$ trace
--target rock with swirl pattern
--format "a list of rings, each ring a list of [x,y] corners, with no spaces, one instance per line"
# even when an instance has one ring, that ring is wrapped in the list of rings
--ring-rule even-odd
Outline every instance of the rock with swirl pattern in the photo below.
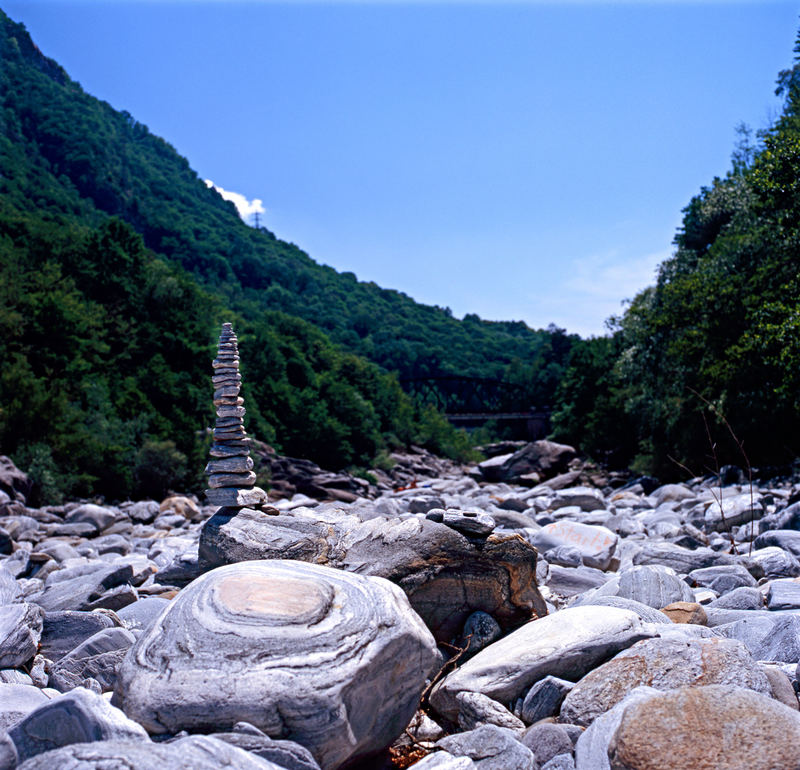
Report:
[[[324,770],[330,770],[383,749],[402,731],[416,710],[425,682],[438,656],[434,639],[410,606],[402,591],[387,581],[301,562],[276,560],[233,564],[210,571],[190,584],[137,641],[120,667],[114,702],[152,733],[227,731],[240,721],[250,722],[271,737],[294,740],[310,750]]]

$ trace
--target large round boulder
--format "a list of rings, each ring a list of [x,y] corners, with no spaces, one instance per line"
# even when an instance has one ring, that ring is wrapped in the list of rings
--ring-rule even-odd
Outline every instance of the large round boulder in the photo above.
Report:
[[[436,643],[399,588],[380,578],[364,577],[302,561],[242,562],[212,570],[191,583],[142,634],[121,665],[113,701],[151,733],[216,732],[228,730],[241,720],[255,725],[271,737],[291,739],[307,747],[325,770],[382,750],[402,731],[416,710],[422,689],[437,657]]]
[[[719,685],[705,687],[683,688],[645,698],[626,706],[608,747],[608,757],[611,767],[629,770],[697,770],[702,767],[717,770],[800,770],[800,715],[785,705],[753,691]]]

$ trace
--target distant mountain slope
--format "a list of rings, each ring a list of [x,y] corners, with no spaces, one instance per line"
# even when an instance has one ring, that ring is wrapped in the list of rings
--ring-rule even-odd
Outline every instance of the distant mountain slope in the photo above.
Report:
[[[463,456],[469,445],[437,412],[412,403],[388,369],[415,376],[447,372],[508,378],[526,387],[530,399],[544,404],[553,394],[573,339],[561,331],[532,331],[521,323],[487,323],[474,316],[459,322],[446,312],[319,265],[294,246],[242,224],[233,206],[202,182],[183,157],[131,117],[84,93],[55,62],[42,55],[25,30],[0,12],[0,447],[36,478],[40,500],[55,500],[62,494],[101,493],[116,499],[131,494],[159,494],[171,485],[199,488],[211,417],[208,366],[220,321],[232,319],[240,335],[249,431],[287,453],[312,459],[327,467],[368,466],[383,448],[416,441],[440,452]]]
[[[278,239],[265,229],[257,230],[242,223],[233,206],[208,187],[173,148],[133,118],[86,94],[57,64],[39,52],[22,26],[2,15],[0,25],[5,68],[3,102],[4,134],[11,139],[11,173],[5,181],[11,204],[24,209],[32,205],[88,222],[98,222],[97,213],[120,216],[142,234],[147,247],[184,267],[209,287],[221,290],[235,306],[252,316],[264,309],[280,310],[306,319],[327,332],[333,340],[405,377],[446,373],[504,378],[512,362],[518,379],[520,366],[535,364],[524,376],[529,380],[550,365],[533,397],[542,402],[551,399],[561,366],[569,347],[562,332],[539,331],[532,330],[520,322],[486,322],[473,315],[460,322],[446,309],[419,304],[400,292],[384,289],[318,264],[294,245]],[[44,169],[52,175],[49,186],[41,184]]]

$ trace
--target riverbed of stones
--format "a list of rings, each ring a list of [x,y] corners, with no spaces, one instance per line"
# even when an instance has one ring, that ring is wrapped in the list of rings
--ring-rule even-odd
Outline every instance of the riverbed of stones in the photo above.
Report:
[[[488,480],[479,471],[442,464],[436,477],[415,476],[411,488],[328,502],[300,495],[226,513],[186,496],[111,505],[85,501],[41,508],[27,507],[19,486],[0,493],[0,768],[283,768],[287,770],[411,767],[421,770],[597,770],[603,768],[800,768],[800,721],[797,668],[800,657],[800,482],[791,476],[749,484],[740,472],[661,486],[651,479],[597,488],[578,470],[541,469],[526,485]]]

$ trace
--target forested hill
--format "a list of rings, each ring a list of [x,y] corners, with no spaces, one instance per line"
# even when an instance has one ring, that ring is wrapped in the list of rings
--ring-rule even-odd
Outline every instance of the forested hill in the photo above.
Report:
[[[613,338],[583,341],[573,349],[572,363],[562,385],[556,424],[561,437],[582,436],[582,445],[599,456],[610,454],[663,477],[704,473],[726,463],[745,465],[786,464],[800,456],[800,39],[794,67],[779,74],[777,92],[785,98],[782,113],[773,126],[753,137],[743,126],[728,175],[715,179],[689,202],[675,238],[675,254],[660,266],[657,283],[639,294],[624,315]]]
[[[12,201],[19,207],[46,208],[69,219],[98,223],[100,214],[119,216],[141,234],[147,247],[181,266],[208,287],[223,293],[229,303],[252,314],[261,309],[280,310],[310,321],[347,348],[404,377],[446,373],[503,378],[512,361],[533,361],[539,354],[550,360],[551,333],[531,330],[522,322],[486,322],[473,315],[460,322],[445,308],[421,305],[402,293],[356,280],[356,276],[317,264],[295,245],[282,241],[267,230],[251,228],[240,220],[234,207],[206,185],[175,150],[132,116],[86,94],[59,66],[40,53],[22,27],[3,17],[5,135],[13,140],[14,165],[21,171],[11,178]],[[546,401],[556,380],[550,377],[548,393],[535,394]],[[569,347],[557,339],[558,355],[564,355]],[[39,173],[28,177],[29,168]]]
[[[415,441],[439,452],[464,455],[468,444],[437,413],[414,404],[401,390],[396,377],[451,373],[507,379],[525,385],[531,403],[550,403],[575,338],[560,330],[533,331],[521,323],[490,323],[473,316],[459,322],[445,309],[421,305],[406,296],[319,265],[297,247],[241,222],[233,205],[206,186],[182,156],[133,118],[90,96],[32,42],[27,32],[0,11],[0,436],[0,453],[9,454],[38,481],[42,499],[99,492],[118,499],[130,494],[156,494],[170,484],[186,487],[197,483],[207,446],[203,428],[212,423],[208,370],[221,320],[233,320],[241,339],[248,431],[290,455],[308,457],[327,467],[369,466],[386,448]]]

